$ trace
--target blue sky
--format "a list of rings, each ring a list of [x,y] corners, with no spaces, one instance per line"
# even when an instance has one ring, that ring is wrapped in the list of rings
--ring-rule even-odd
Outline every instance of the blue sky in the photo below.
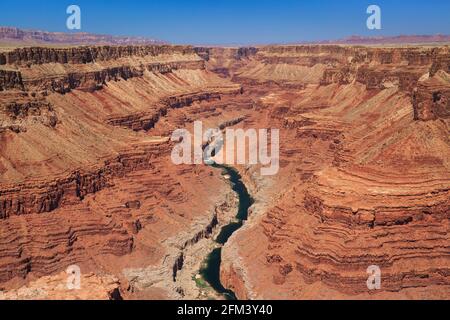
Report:
[[[0,5],[0,25],[54,31],[66,31],[66,7],[71,4],[80,5],[82,13],[82,32],[153,37],[174,43],[193,44],[252,44],[283,43],[344,38],[351,35],[375,36],[382,35],[419,34],[450,34],[450,1],[446,0],[267,0],[124,0],[31,0],[11,1],[1,0]],[[370,4],[378,4],[382,10],[382,30],[371,31],[366,28],[367,15],[366,10]]]

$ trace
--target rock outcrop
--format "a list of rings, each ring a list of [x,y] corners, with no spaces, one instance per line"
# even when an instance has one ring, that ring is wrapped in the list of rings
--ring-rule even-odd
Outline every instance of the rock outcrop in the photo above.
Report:
[[[438,70],[433,76],[422,79],[418,84],[417,88],[415,89],[413,97],[414,117],[415,120],[420,120],[424,121],[441,119],[450,117],[450,79],[449,74],[442,70]],[[432,72],[430,72],[430,76],[431,76]]]
[[[50,276],[41,278],[19,289],[10,291],[6,293],[0,292],[0,300],[122,300],[120,289],[120,284],[118,279],[112,276],[98,276],[94,274],[81,275],[79,284],[79,288],[72,288],[68,287],[68,274],[62,273],[55,276]]]
[[[24,88],[20,72],[16,71],[2,70],[0,70],[0,91],[2,91],[12,89],[18,89],[20,90]]]

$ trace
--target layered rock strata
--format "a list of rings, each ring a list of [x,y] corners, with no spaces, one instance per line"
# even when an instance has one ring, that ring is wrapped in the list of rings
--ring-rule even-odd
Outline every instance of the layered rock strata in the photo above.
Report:
[[[260,177],[257,168],[241,167],[241,173],[252,188],[256,200],[249,222],[231,238],[223,250],[221,282],[241,299],[448,299],[450,262],[449,249],[450,178],[449,155],[450,149],[447,94],[449,86],[447,68],[448,48],[376,48],[321,46],[260,48],[247,65],[234,71],[235,78],[247,84],[246,90],[260,94],[259,111],[256,127],[280,127],[280,173],[272,177]],[[381,288],[373,290],[367,284],[370,275],[366,272],[373,265],[381,270]],[[304,89],[296,91],[285,85],[305,84]],[[279,78],[278,86],[272,86],[270,79],[271,75]],[[272,89],[263,93],[264,84]]]
[[[241,86],[221,79],[205,69],[205,62],[189,47],[149,46],[145,47],[101,47],[60,49],[38,48],[18,49],[2,54],[2,77],[0,97],[1,175],[0,208],[0,287],[6,289],[17,288],[36,278],[45,277],[19,291],[5,292],[6,298],[31,299],[49,299],[63,297],[63,291],[49,289],[46,297],[27,295],[38,285],[44,284],[47,289],[56,283],[51,276],[64,270],[70,265],[79,265],[84,274],[91,272],[117,275],[123,296],[127,296],[131,287],[122,270],[159,264],[169,248],[161,244],[168,239],[173,239],[210,215],[217,202],[217,197],[208,194],[211,186],[223,186],[223,179],[206,167],[174,166],[169,158],[173,145],[169,142],[170,132],[164,135],[148,132],[169,114],[186,108],[199,109],[199,104],[241,95]],[[161,290],[154,294],[159,297],[169,295]],[[76,298],[69,291],[66,298]]]
[[[215,170],[204,166],[175,166],[170,161],[172,131],[183,128],[192,129],[193,122],[201,119],[204,128],[280,128],[280,172],[274,176],[260,176],[259,166],[237,166],[255,201],[248,223],[231,237],[222,252],[221,282],[241,299],[337,299],[414,299],[449,298],[450,139],[448,47],[377,47],[314,45],[246,48],[196,48],[181,46],[101,47],[60,49],[40,48],[18,49],[0,53],[0,288],[16,289],[36,278],[58,274],[69,265],[78,264],[85,274],[93,271],[117,276],[123,298],[199,298],[193,279],[203,255],[210,249],[209,240],[232,211],[233,200],[226,196],[230,188]],[[369,266],[377,266],[381,271],[381,290],[371,290],[367,285]]]

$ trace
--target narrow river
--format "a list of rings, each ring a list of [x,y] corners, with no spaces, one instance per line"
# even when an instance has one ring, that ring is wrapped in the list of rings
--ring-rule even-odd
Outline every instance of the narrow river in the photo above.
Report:
[[[208,256],[203,267],[201,268],[200,273],[204,280],[208,282],[213,289],[218,293],[222,295],[227,299],[232,300],[236,300],[235,294],[230,290],[225,289],[221,283],[220,278],[220,272],[222,248],[234,232],[241,228],[248,217],[248,210],[253,203],[253,200],[249,194],[247,189],[241,180],[241,176],[236,169],[230,167],[213,164],[212,167],[222,170],[222,174],[230,176],[229,180],[234,191],[238,195],[239,203],[239,208],[235,220],[229,224],[224,226],[215,240],[219,247],[213,250]]]

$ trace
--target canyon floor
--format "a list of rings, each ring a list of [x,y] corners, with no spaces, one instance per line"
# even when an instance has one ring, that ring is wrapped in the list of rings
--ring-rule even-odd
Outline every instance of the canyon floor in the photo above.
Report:
[[[244,225],[231,236],[222,249],[221,284],[242,299],[450,299],[450,50],[448,46],[412,46],[394,47],[322,45],[216,48],[161,45],[141,46],[107,46],[2,48],[0,54],[0,299],[224,299],[199,274],[206,257],[218,245],[214,240],[223,226],[235,220],[240,201],[223,172],[207,165],[176,165],[171,161],[172,133],[178,129],[193,130],[193,121],[202,121],[204,128],[280,129],[279,174],[262,177],[259,166],[235,165],[254,202]],[[68,290],[66,268],[76,265],[81,269],[80,290]],[[381,288],[369,289],[367,268],[377,266],[381,272]]]

